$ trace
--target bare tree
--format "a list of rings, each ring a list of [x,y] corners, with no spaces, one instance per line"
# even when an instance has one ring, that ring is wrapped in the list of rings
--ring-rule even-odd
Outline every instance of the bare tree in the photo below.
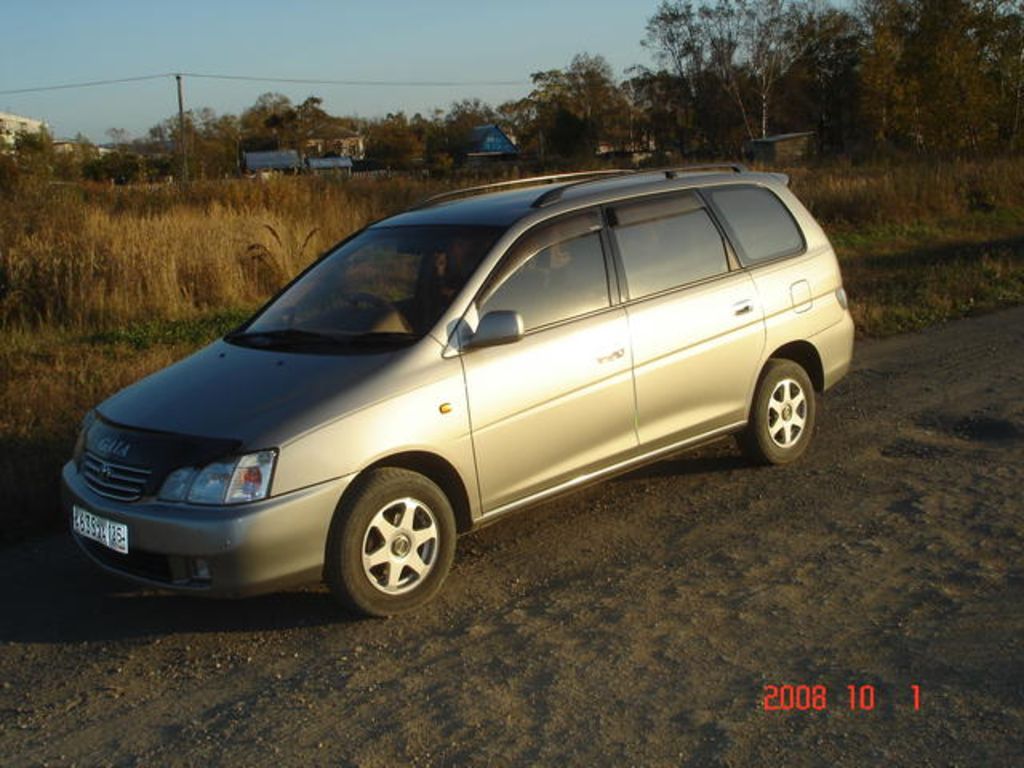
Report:
[[[740,111],[746,132],[750,138],[754,138],[754,133],[744,96],[744,55],[742,50],[752,16],[747,13],[748,0],[719,0],[715,6],[701,6],[700,16],[709,55],[709,65],[727,93],[732,97]]]
[[[761,0],[747,3],[748,25],[748,52],[749,64],[758,86],[761,111],[761,136],[767,135],[767,128],[769,99],[779,80],[788,73],[791,68],[804,52],[793,33],[801,10],[797,3],[784,0]]]
[[[131,136],[130,132],[122,128],[112,127],[105,131],[106,136],[109,138],[111,143],[120,149],[131,141]]]
[[[800,38],[793,33],[800,14],[811,0],[717,0],[698,5],[680,0],[663,0],[648,22],[644,45],[653,51],[657,61],[680,79],[687,91],[688,101],[693,101],[695,84],[701,72],[710,69],[739,110],[748,136],[753,139],[757,130],[747,102],[753,90],[759,103],[761,137],[767,134],[771,98],[779,80],[787,73],[801,54]]]
[[[641,92],[667,91],[668,101],[678,110],[678,117],[675,121],[679,147],[685,152],[688,144],[699,102],[699,81],[706,68],[706,37],[699,15],[692,2],[675,0],[662,0],[654,15],[648,19],[643,46],[651,50],[656,61],[662,68],[662,73],[652,72],[643,67],[633,67],[638,97]],[[648,113],[665,112],[665,99],[658,99],[658,103],[649,103]]]
[[[802,49],[794,32],[800,12],[806,6],[798,0],[720,0],[714,5],[704,5],[699,12],[704,26],[711,66],[727,91],[735,100],[741,112],[749,136],[754,139],[754,132],[744,99],[743,82],[745,74],[753,83],[758,97],[760,113],[760,135],[766,137],[771,96],[778,82],[801,56]]]
[[[656,12],[648,21],[643,46],[651,50],[657,62],[677,77],[687,90],[687,96],[692,99],[696,81],[706,64],[706,36],[699,15],[692,2],[674,2],[663,0]]]

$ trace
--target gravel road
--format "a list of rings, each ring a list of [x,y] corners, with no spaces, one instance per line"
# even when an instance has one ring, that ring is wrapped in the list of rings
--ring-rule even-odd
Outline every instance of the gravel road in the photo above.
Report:
[[[420,613],[391,620],[360,620],[340,612],[321,587],[233,602],[193,600],[134,588],[96,572],[63,535],[0,550],[0,761],[5,765],[275,766],[514,765],[714,766],[779,765],[1021,765],[1024,754],[1024,307],[858,347],[854,372],[824,398],[812,454],[793,467],[756,469],[745,465],[730,440],[657,464],[461,538],[455,567],[441,598]],[[766,712],[767,703],[795,708]]]

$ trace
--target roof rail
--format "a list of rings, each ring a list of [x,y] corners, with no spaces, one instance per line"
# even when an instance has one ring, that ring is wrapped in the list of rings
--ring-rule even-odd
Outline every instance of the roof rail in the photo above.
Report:
[[[575,183],[631,172],[624,170],[598,170],[592,171],[552,174],[500,182],[452,190],[427,197],[415,204],[410,210],[415,210],[429,207],[448,200],[512,187],[550,183],[566,180],[576,180]]]
[[[531,206],[534,208],[541,208],[559,201],[566,190],[574,187],[603,180],[606,178],[627,175],[631,175],[638,172],[631,169],[620,169],[616,170],[603,171],[600,176],[576,180],[545,191],[535,199]]]
[[[747,166],[737,163],[722,163],[718,164],[707,164],[684,166],[674,168],[646,170],[642,169],[638,171],[629,170],[609,171],[607,175],[636,174],[664,174],[666,179],[673,179],[682,173],[727,169],[739,174],[748,172]],[[572,182],[543,192],[531,206],[535,208],[540,208],[558,201],[566,190],[581,185],[600,180],[591,178]]]
[[[671,179],[676,178],[678,174],[692,172],[718,170],[731,170],[732,172],[740,174],[749,172],[749,170],[745,165],[738,163],[713,163],[709,164],[702,164],[683,166],[673,168],[661,169],[667,179]]]

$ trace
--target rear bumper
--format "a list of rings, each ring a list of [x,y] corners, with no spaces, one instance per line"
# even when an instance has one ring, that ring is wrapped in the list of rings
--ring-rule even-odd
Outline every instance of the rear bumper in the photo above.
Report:
[[[123,503],[100,497],[84,484],[74,464],[69,462],[62,471],[62,508],[70,521],[73,505],[128,527],[128,555],[123,555],[73,533],[74,538],[85,553],[103,569],[144,584],[182,592],[218,597],[235,597],[261,593],[321,578],[326,540],[333,513],[352,476],[335,479],[285,495],[246,505],[215,507],[151,501]]]
[[[819,353],[823,367],[824,389],[828,390],[849,372],[852,361],[854,334],[854,324],[850,312],[845,310],[840,321],[810,338],[811,343],[815,346]]]

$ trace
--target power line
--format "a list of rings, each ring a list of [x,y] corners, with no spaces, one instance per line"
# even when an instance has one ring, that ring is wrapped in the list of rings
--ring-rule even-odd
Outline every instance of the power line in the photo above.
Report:
[[[268,77],[233,75],[190,73],[180,73],[187,77],[241,81],[350,86],[376,86],[427,87],[480,86],[521,86],[530,84],[523,81],[502,80],[492,81],[481,80],[447,81],[414,80],[410,81],[321,79]]]
[[[491,81],[483,80],[448,81],[414,80],[403,81],[395,80],[356,80],[270,77],[182,72],[184,73],[168,73],[131,77],[4,90],[0,90],[0,95],[12,95],[93,87],[180,77],[257,82],[321,85],[387,87],[453,87],[480,86],[501,87],[524,86],[530,84],[524,81],[498,80]]]
[[[169,78],[174,75],[169,73],[152,75],[93,81],[16,89],[6,90],[0,90],[0,95],[8,95],[50,91],[84,88],[117,84]]]
[[[416,80],[402,81],[380,80],[355,80],[265,77],[242,75],[231,75],[204,73],[187,73],[177,72],[140,76],[14,89],[0,90],[0,95],[13,95],[95,87],[172,78],[176,80],[179,118],[179,151],[181,158],[181,181],[187,184],[188,166],[183,88],[183,77],[199,79],[316,85],[390,87],[471,87],[494,86],[522,86],[528,84],[521,81],[432,81]]]

